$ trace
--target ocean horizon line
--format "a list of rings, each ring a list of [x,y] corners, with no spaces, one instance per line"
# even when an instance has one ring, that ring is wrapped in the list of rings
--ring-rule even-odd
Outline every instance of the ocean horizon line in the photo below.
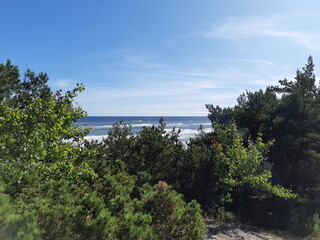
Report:
[[[185,141],[191,137],[195,136],[198,132],[199,127],[202,126],[203,131],[210,131],[211,127],[211,122],[207,116],[88,116],[79,119],[76,124],[79,125],[86,126],[92,129],[88,135],[101,138],[107,134],[109,130],[113,128],[115,122],[122,121],[126,124],[131,126],[134,134],[142,130],[146,127],[158,126],[160,118],[163,117],[166,128],[166,131],[171,131],[173,128],[180,129],[180,140]]]
[[[138,116],[133,115],[129,115],[125,116],[126,115],[121,116],[115,115],[89,115],[84,117],[160,117],[158,118],[163,117],[163,118],[168,117],[209,117],[207,116],[189,116],[185,115],[183,116],[175,115],[177,116],[172,115],[168,116],[162,115],[153,115],[155,116],[149,115],[136,115]]]

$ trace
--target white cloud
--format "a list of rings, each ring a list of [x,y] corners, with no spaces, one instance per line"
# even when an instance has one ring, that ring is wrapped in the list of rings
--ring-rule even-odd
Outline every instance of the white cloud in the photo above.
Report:
[[[73,81],[70,79],[61,79],[57,80],[54,82],[56,86],[60,88],[64,88],[70,86],[70,83]]]
[[[242,39],[248,39],[260,36],[291,39],[299,43],[310,50],[320,50],[320,37],[319,26],[318,24],[320,16],[316,15],[301,14],[295,15],[288,15],[285,14],[281,15],[276,15],[267,17],[261,16],[254,16],[242,18],[230,18],[226,19],[220,24],[214,27],[210,30],[199,33],[202,37],[212,39],[226,39],[234,41],[238,41]]]
[[[161,115],[165,116],[172,115],[206,115],[207,111],[204,104],[210,103],[222,106],[231,106],[236,104],[236,100],[239,95],[246,90],[254,91],[267,86],[277,84],[278,80],[285,77],[283,68],[283,64],[279,65],[275,62],[268,59],[250,58],[232,58],[194,59],[181,62],[166,61],[160,58],[155,52],[149,53],[133,54],[121,57],[122,59],[111,65],[105,65],[98,71],[105,70],[106,75],[105,79],[112,79],[113,77],[118,81],[111,83],[107,80],[98,86],[94,84],[88,84],[84,93],[80,94],[78,100],[80,105],[87,109],[90,115],[152,115],[157,116]]]
[[[121,68],[134,69],[133,71],[129,73],[131,79],[139,80],[141,84],[157,83],[162,84],[166,83],[169,88],[173,85],[176,85],[182,87],[192,85],[195,89],[204,88],[218,88],[227,87],[235,83],[240,79],[249,81],[251,78],[262,77],[266,74],[257,74],[257,71],[268,72],[265,70],[271,67],[275,67],[275,63],[269,60],[262,59],[246,58],[214,59],[207,60],[206,65],[215,66],[217,62],[223,63],[223,67],[218,70],[207,66],[203,66],[198,64],[198,67],[178,67],[174,65],[163,64],[154,62],[150,59],[151,54],[141,54],[139,55],[129,56],[125,58],[126,62],[130,65],[120,66],[120,71],[126,72]],[[247,71],[248,66],[251,68]],[[252,71],[254,68],[256,71]]]
[[[136,65],[134,66],[139,66],[139,67],[147,69],[150,68],[160,68],[164,66],[162,64],[152,63],[148,61],[148,58],[152,56],[152,53],[143,53],[143,54],[128,56],[124,59],[129,63]]]
[[[235,58],[233,59],[225,59],[225,61],[243,62],[249,62],[255,64],[268,65],[273,66],[276,64],[273,61],[261,59],[256,59],[242,58],[244,59],[239,58]]]

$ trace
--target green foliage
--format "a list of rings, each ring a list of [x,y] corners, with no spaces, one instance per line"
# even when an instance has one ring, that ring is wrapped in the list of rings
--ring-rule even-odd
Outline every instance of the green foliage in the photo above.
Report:
[[[15,204],[15,208],[8,206],[9,197],[5,194],[1,203],[7,207],[0,209],[6,214],[2,215],[5,221],[0,224],[0,229],[8,239],[13,239],[20,234],[22,236],[31,236],[30,239],[73,239],[182,239],[201,239],[205,229],[200,207],[197,203],[193,202],[187,205],[177,193],[168,188],[163,191],[157,186],[151,188],[148,184],[139,189],[139,198],[131,198],[135,184],[134,180],[126,173],[121,171],[117,173],[111,173],[96,181],[92,187],[87,182],[72,184],[66,180],[53,180],[42,183],[34,183],[23,190]]]
[[[214,124],[216,136],[213,141],[213,148],[216,153],[218,164],[219,187],[227,191],[233,191],[238,188],[238,191],[243,191],[242,189],[248,186],[255,191],[261,191],[268,192],[280,197],[289,198],[296,197],[290,191],[279,186],[273,186],[269,180],[272,175],[270,171],[270,166],[267,164],[265,155],[267,153],[272,142],[263,143],[261,137],[258,137],[255,142],[249,141],[248,147],[244,147],[243,140],[236,127],[235,124],[231,124],[226,127],[218,124]]]
[[[12,191],[19,191],[14,187],[22,188],[24,183],[26,183],[30,177],[42,179],[42,180],[66,178],[70,180],[85,177],[93,179],[95,174],[83,159],[85,149],[80,147],[73,146],[71,142],[62,141],[73,138],[80,138],[85,135],[85,131],[83,131],[73,125],[74,121],[85,115],[83,110],[72,106],[73,97],[68,93],[64,96],[52,96],[49,100],[45,101],[40,98],[31,99],[29,104],[22,108],[11,108],[0,102],[0,148],[2,149],[0,159],[0,168],[2,173],[0,180],[13,187]],[[80,84],[73,92],[81,91],[83,88]]]
[[[144,186],[145,189],[142,194],[143,209],[151,214],[152,218],[152,227],[157,234],[158,239],[201,239],[205,230],[205,226],[200,211],[200,205],[193,201],[186,205],[182,200],[182,196],[175,194],[165,182],[159,181],[154,187],[153,192],[148,186]]]
[[[5,103],[11,107],[17,107],[22,108],[27,105],[34,98],[39,98],[45,100],[49,99],[51,97],[52,93],[50,89],[47,84],[49,79],[46,73],[40,73],[37,75],[33,72],[28,69],[25,73],[23,80],[19,79],[20,75],[19,70],[17,66],[12,65],[10,60],[7,60],[6,64],[0,64],[0,103]]]
[[[320,165],[319,156],[320,124],[320,112],[318,107],[320,98],[319,92],[319,88],[316,84],[315,77],[313,71],[314,67],[312,57],[309,57],[306,66],[301,70],[297,70],[295,80],[291,81],[285,79],[279,81],[280,85],[269,87],[265,91],[247,92],[239,97],[237,106],[232,109],[220,110],[226,118],[234,119],[236,123],[247,136],[256,139],[261,132],[264,141],[276,140],[268,156],[274,166],[273,170],[275,174],[274,182],[282,184],[300,193],[309,195],[316,194],[316,187],[319,183],[319,178],[318,174]],[[217,114],[210,107],[209,109],[211,118]],[[277,98],[277,93],[281,98]]]
[[[286,227],[290,226],[305,234],[319,235],[318,199],[319,167],[319,130],[320,113],[317,107],[320,99],[319,88],[315,86],[312,58],[302,71],[297,71],[296,81],[282,80],[279,87],[268,87],[266,91],[247,92],[238,98],[238,105],[233,108],[223,108],[207,104],[213,127],[212,133],[206,133],[199,129],[199,134],[186,145],[179,141],[179,130],[166,131],[164,119],[160,119],[158,126],[146,127],[136,134],[132,133],[131,126],[121,122],[116,123],[102,142],[89,142],[82,140],[89,130],[76,127],[73,123],[87,114],[80,108],[74,105],[74,98],[85,88],[81,85],[64,94],[60,91],[53,94],[47,85],[48,77],[45,73],[36,74],[28,70],[23,80],[19,80],[19,69],[8,61],[6,65],[0,64],[0,172],[0,186],[0,235],[10,239],[201,239],[206,231],[199,203],[206,212],[222,218],[231,220],[238,216],[248,216],[249,212],[258,213],[255,221],[260,222],[259,216],[267,216],[268,222]],[[290,187],[306,197],[300,198],[290,190],[271,182],[272,177],[274,183]],[[274,209],[286,206],[278,215]],[[277,98],[277,94],[282,94],[281,98]]]
[[[160,181],[165,181],[171,184],[175,190],[183,194],[184,198],[188,201],[195,199],[202,205],[203,209],[217,211],[226,207],[230,209],[230,205],[241,204],[250,197],[268,194],[283,198],[293,198],[297,196],[281,186],[274,186],[271,182],[271,166],[267,161],[266,155],[272,142],[264,143],[259,135],[255,141],[248,141],[244,142],[241,134],[233,123],[229,121],[224,124],[214,124],[214,132],[206,134],[200,130],[199,134],[195,139],[191,139],[188,145],[184,146],[178,141],[179,131],[164,131],[165,123],[160,119],[159,126],[146,127],[134,136],[131,131],[131,127],[122,123],[116,123],[109,133],[107,138],[102,142],[87,143],[87,147],[98,153],[92,160],[91,166],[102,175],[108,169],[117,165],[118,160],[123,162],[123,168],[135,177],[136,181],[140,187],[145,183],[154,184]],[[234,198],[238,201],[233,203]]]
[[[39,227],[43,230],[42,238],[51,239],[152,239],[153,232],[150,226],[151,218],[148,214],[144,214],[139,210],[141,203],[138,199],[131,199],[130,192],[133,186],[134,181],[129,181],[129,189],[122,177],[111,175],[105,177],[105,182],[100,181],[96,183],[94,189],[86,183],[70,185],[67,180],[51,181],[25,190],[20,196],[23,201],[28,203],[27,207],[34,210],[37,214]],[[105,186],[109,186],[110,192],[101,191]]]
[[[278,226],[285,226],[292,229],[298,230],[300,234],[308,234],[318,232],[317,210],[314,206],[319,200],[320,193],[318,188],[320,181],[319,175],[320,165],[320,154],[319,150],[320,134],[320,113],[319,109],[320,97],[320,88],[316,81],[312,57],[310,56],[306,65],[301,70],[297,70],[295,79],[291,81],[285,79],[279,81],[279,85],[268,87],[265,91],[247,92],[241,95],[238,99],[238,105],[232,108],[223,109],[212,105],[207,105],[209,112],[209,118],[215,123],[221,123],[220,119],[225,119],[234,120],[240,131],[244,136],[245,144],[250,147],[250,138],[259,141],[260,135],[264,143],[274,140],[274,144],[270,146],[270,150],[266,155],[272,164],[272,179],[273,183],[278,184],[291,189],[300,195],[292,204],[287,203],[286,207],[279,207],[285,205],[275,199],[268,199],[273,203],[271,208],[261,203],[260,208],[266,207],[271,214],[273,221],[278,223]],[[278,196],[285,196],[288,192],[281,188],[270,188],[270,184],[265,187]],[[271,177],[269,173],[262,177],[266,179]]]
[[[21,88],[21,83],[19,79],[20,76],[19,71],[17,66],[12,65],[10,60],[7,60],[6,64],[0,64],[0,102],[4,102],[9,103],[12,96],[15,93]]]
[[[16,240],[20,239],[33,240],[40,239],[41,230],[39,229],[37,221],[37,217],[34,210],[28,211],[24,211],[23,206],[18,206],[17,203],[10,199],[10,196],[4,193],[3,187],[1,187],[0,192],[0,235],[2,239],[9,239]]]
[[[159,126],[147,127],[144,128],[134,136],[131,131],[131,127],[121,122],[115,123],[113,127],[108,133],[108,137],[101,142],[97,142],[87,143],[87,147],[98,153],[93,159],[92,163],[95,169],[100,173],[106,167],[113,166],[118,159],[125,163],[125,167],[128,173],[142,177],[145,176],[151,185],[163,180],[171,184],[176,184],[177,175],[180,171],[177,172],[182,166],[184,150],[182,143],[178,141],[178,136],[179,132],[174,129],[169,132],[164,131],[165,123],[160,121]]]
[[[286,79],[279,81],[280,85],[273,87],[274,91],[282,95],[280,100],[281,104],[277,112],[277,121],[274,128],[275,130],[273,134],[275,139],[278,144],[275,147],[274,152],[271,156],[275,163],[275,166],[281,174],[286,185],[292,185],[293,189],[303,194],[314,194],[319,183],[318,171],[320,165],[319,158],[320,154],[319,150],[320,130],[319,126],[320,112],[318,107],[319,103],[319,86],[315,86],[315,77],[313,73],[313,62],[310,56],[308,62],[302,71],[297,70],[295,81],[289,81]]]
[[[85,112],[73,104],[75,96],[84,89],[80,84],[74,90],[63,94],[60,90],[53,95],[47,86],[48,76],[43,73],[37,75],[28,70],[23,81],[19,80],[19,70],[8,61],[6,65],[0,65],[0,80],[2,84],[0,88],[0,185],[0,236],[9,239],[150,239],[168,239],[168,236],[181,236],[181,239],[201,239],[204,233],[204,223],[199,205],[194,202],[186,204],[178,194],[169,188],[161,193],[147,185],[143,185],[147,178],[153,181],[168,176],[167,172],[151,171],[153,158],[163,162],[167,157],[171,157],[171,163],[167,165],[168,170],[172,165],[176,154],[171,148],[171,142],[180,147],[175,130],[163,137],[165,123],[160,123],[159,127],[152,130],[145,129],[138,138],[133,137],[130,127],[115,126],[108,139],[102,143],[83,143],[82,139],[89,130],[74,126],[75,121],[84,116]],[[150,174],[138,165],[144,161]],[[170,211],[164,210],[168,203],[173,204]],[[150,150],[148,141],[156,146]],[[136,170],[140,171],[134,176],[129,175]],[[168,219],[170,226],[165,224]]]

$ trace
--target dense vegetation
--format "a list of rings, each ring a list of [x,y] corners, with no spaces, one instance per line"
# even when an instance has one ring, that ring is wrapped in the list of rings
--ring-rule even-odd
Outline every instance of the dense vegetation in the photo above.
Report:
[[[213,128],[211,133],[201,132],[185,145],[178,140],[180,130],[165,131],[165,122],[161,118],[158,126],[146,127],[136,134],[132,133],[130,125],[118,121],[102,142],[89,142],[82,140],[89,130],[77,127],[73,124],[86,113],[74,103],[74,99],[84,88],[80,84],[73,91],[52,93],[47,84],[48,77],[45,73],[36,74],[28,69],[21,81],[18,68],[9,62],[0,66],[0,235],[5,239],[201,239],[205,233],[204,215],[226,220],[245,221],[265,227],[280,228],[294,231],[298,234],[320,234],[320,221],[318,216],[319,184],[319,113],[320,89],[316,86],[311,56],[305,68],[298,70],[296,81],[280,80],[280,86],[270,86],[265,91],[247,92],[241,95],[236,106],[223,109],[217,106],[207,105]]]
[[[126,166],[120,158],[107,160],[95,161],[100,152],[81,145],[79,141],[88,132],[74,126],[74,122],[86,114],[82,109],[71,104],[78,92],[83,90],[81,84],[75,89],[64,94],[60,91],[52,94],[46,83],[48,79],[44,73],[37,75],[28,70],[23,81],[19,79],[19,70],[8,61],[5,65],[0,65],[0,147],[1,151],[0,160],[0,239],[141,239],[199,239],[203,236],[205,228],[199,204],[194,201],[186,203],[181,196],[163,181],[159,181],[152,186],[146,181],[137,183],[136,177],[126,171]]]
[[[256,220],[262,225],[290,229],[296,233],[320,235],[319,207],[320,193],[319,189],[320,179],[320,94],[320,88],[316,83],[313,60],[310,56],[306,65],[302,70],[297,70],[295,80],[291,81],[285,79],[279,81],[280,85],[276,86],[268,86],[265,91],[247,92],[242,94],[238,99],[238,105],[232,108],[221,108],[217,106],[207,105],[210,121],[226,124],[233,121],[241,131],[245,142],[262,138],[263,142],[274,141],[267,156],[272,165],[273,183],[281,185],[294,191],[299,197],[294,200],[286,201],[270,198],[260,203],[254,215],[261,217]]]

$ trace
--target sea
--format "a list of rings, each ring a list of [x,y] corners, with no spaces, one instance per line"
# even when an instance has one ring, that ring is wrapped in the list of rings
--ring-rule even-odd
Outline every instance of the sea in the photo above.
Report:
[[[77,121],[76,125],[91,127],[92,131],[84,138],[90,141],[92,140],[96,140],[100,141],[108,136],[108,133],[114,123],[118,121],[124,121],[122,122],[131,125],[133,134],[135,134],[141,130],[145,127],[150,127],[159,125],[159,121],[160,117],[151,116],[87,116],[89,117],[84,117]],[[171,131],[174,127],[177,129],[181,129],[181,132],[179,136],[179,140],[183,142],[188,142],[190,138],[194,136],[199,133],[199,128],[201,124],[203,128],[203,131],[208,132],[212,131],[211,123],[208,117],[182,116],[184,117],[178,116],[168,116],[163,118],[166,124],[165,131]]]

